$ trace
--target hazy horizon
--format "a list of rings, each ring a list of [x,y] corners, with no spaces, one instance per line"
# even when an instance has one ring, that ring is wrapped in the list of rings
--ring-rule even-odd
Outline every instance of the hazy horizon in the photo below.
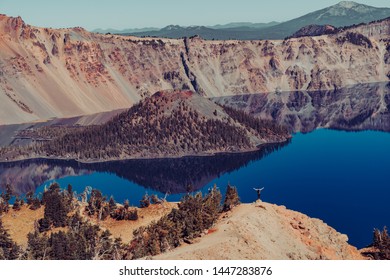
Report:
[[[243,22],[266,23],[273,21],[283,22],[339,3],[339,0],[310,1],[306,0],[287,1],[283,0],[265,1],[248,0],[234,1],[226,1],[217,0],[213,1],[201,0],[193,2],[178,0],[167,0],[163,2],[155,0],[134,1],[114,0],[108,1],[96,0],[92,6],[90,1],[70,0],[53,4],[53,1],[45,0],[28,1],[24,0],[13,0],[11,1],[1,1],[0,6],[0,12],[12,16],[21,16],[27,23],[35,26],[59,28],[80,26],[89,30],[100,29],[120,29],[154,27],[161,28],[172,24],[185,26],[196,25],[202,25],[209,26],[219,24],[225,24],[233,22]],[[390,7],[388,0],[362,0],[357,3],[378,7]]]

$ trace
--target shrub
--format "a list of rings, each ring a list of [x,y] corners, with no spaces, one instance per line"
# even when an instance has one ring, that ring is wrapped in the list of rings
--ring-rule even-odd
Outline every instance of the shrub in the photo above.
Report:
[[[162,202],[158,197],[158,196],[154,194],[152,195],[150,200],[152,204],[161,204]]]
[[[146,193],[140,201],[140,208],[146,208],[150,206],[150,199],[148,195]]]
[[[14,209],[12,210],[19,211],[21,208],[21,200],[18,198],[16,198],[12,208]]]
[[[136,208],[132,209],[128,208],[122,206],[122,207],[117,208],[111,215],[112,218],[118,220],[118,221],[123,220],[138,220],[138,211]]]

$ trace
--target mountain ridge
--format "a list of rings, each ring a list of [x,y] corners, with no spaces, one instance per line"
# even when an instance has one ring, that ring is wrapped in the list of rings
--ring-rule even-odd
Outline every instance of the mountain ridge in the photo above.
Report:
[[[279,24],[279,22],[273,21],[265,23],[242,22],[232,22],[225,24],[220,24],[203,26],[201,25],[182,26],[178,25],[182,28],[194,27],[202,27],[214,29],[246,29],[263,28]],[[155,27],[135,28],[118,29],[110,28],[99,28],[91,30],[91,32],[98,33],[109,33],[120,34],[133,33],[153,31],[158,31],[165,28],[170,25],[160,28]]]
[[[261,27],[261,28],[246,29],[240,28],[231,28],[217,29],[212,26],[207,27],[201,26],[196,33],[196,29],[192,28],[181,27],[175,31],[167,32],[164,29],[147,32],[128,33],[127,35],[142,36],[150,37],[148,36],[175,38],[188,37],[198,35],[205,39],[209,40],[213,39],[222,40],[230,39],[245,40],[274,39],[283,39],[290,36],[301,28],[310,25],[332,25],[336,27],[342,27],[361,23],[365,23],[390,17],[390,8],[384,7],[378,8],[350,1],[342,1],[337,4],[318,10],[284,22]]]

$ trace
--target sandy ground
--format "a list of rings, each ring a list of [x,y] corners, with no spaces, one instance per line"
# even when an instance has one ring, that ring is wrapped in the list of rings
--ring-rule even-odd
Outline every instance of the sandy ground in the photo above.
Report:
[[[348,237],[337,232],[320,220],[311,218],[298,212],[288,210],[283,206],[274,205],[257,201],[253,204],[243,204],[237,207],[233,211],[223,215],[214,228],[190,245],[184,245],[164,254],[154,257],[154,259],[188,259],[192,260],[219,259],[225,260],[230,259],[270,259],[274,260],[283,259],[363,259],[356,248],[351,246],[347,243]]]

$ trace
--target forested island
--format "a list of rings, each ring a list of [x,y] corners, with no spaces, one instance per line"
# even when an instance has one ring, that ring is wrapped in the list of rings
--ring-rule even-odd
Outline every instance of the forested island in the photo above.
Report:
[[[158,92],[151,97],[144,100],[102,125],[72,128],[62,127],[45,127],[29,132],[29,136],[38,139],[43,139],[47,141],[37,141],[27,146],[14,146],[2,148],[0,152],[0,156],[3,161],[16,160],[31,158],[45,158],[74,159],[86,162],[129,159],[134,158],[154,158],[179,157],[193,155],[208,155],[225,152],[241,152],[257,150],[260,145],[270,143],[278,143],[287,141],[290,137],[289,131],[284,127],[270,120],[263,120],[232,108],[218,105],[210,100],[190,91],[170,91],[168,92]]]

